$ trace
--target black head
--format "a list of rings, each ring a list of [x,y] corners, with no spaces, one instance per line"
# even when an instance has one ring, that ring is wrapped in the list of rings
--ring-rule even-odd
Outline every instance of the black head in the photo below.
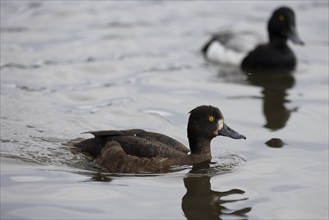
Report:
[[[285,41],[289,38],[294,44],[304,45],[303,41],[300,39],[298,35],[296,30],[295,15],[294,11],[290,8],[288,7],[280,7],[274,11],[268,23],[268,27],[269,36],[271,41],[274,41],[278,39]]]
[[[224,123],[224,119],[223,115],[219,109],[215,107],[203,105],[196,108],[190,111],[190,115],[188,123],[188,136],[190,144],[191,152],[196,154],[202,150],[203,145],[208,145],[210,148],[210,141],[215,137],[221,135],[229,137],[236,139],[246,139],[246,137],[238,133],[230,128]]]

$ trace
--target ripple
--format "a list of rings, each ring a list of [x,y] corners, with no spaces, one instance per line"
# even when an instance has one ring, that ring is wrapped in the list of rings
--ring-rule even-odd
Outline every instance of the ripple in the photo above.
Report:
[[[162,110],[150,109],[146,109],[141,111],[144,113],[148,113],[146,114],[154,115],[166,120],[167,121],[171,123],[172,123],[174,122],[167,117],[169,117],[173,116],[173,114],[167,111]]]
[[[246,162],[246,158],[241,155],[233,153],[229,153],[217,158],[214,158],[214,160],[219,159],[213,163],[212,162],[209,172],[214,174],[218,174],[229,173],[235,171],[238,167],[242,166]]]
[[[90,105],[82,105],[75,107],[78,109],[87,110],[89,109],[94,112],[95,111],[102,108],[115,105],[121,105],[126,104],[132,102],[132,99],[130,98],[118,98],[120,99],[115,99],[108,101],[96,104]]]
[[[37,182],[46,180],[46,178],[41,176],[35,176],[29,175],[27,176],[11,176],[10,179],[14,180],[12,181],[21,182]]]
[[[25,69],[36,69],[41,67],[41,65],[35,64],[27,65],[16,63],[7,63],[5,64],[1,66],[0,65],[0,70],[2,70],[6,68],[10,68]]]
[[[0,30],[2,32],[12,33],[16,33],[25,32],[29,30],[29,28],[25,27],[14,26],[10,27],[1,27]]]

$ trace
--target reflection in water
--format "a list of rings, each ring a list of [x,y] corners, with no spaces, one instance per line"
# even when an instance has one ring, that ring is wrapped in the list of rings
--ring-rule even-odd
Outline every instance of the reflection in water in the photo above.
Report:
[[[91,178],[92,181],[105,182],[111,182],[112,180],[113,179],[108,176],[101,173],[94,173]]]
[[[245,191],[238,189],[232,189],[228,191],[220,192],[211,190],[211,185],[210,181],[211,177],[207,173],[207,169],[200,169],[200,167],[194,167],[190,172],[184,179],[184,184],[186,188],[187,192],[182,199],[182,208],[185,215],[187,219],[191,220],[193,219],[197,220],[202,219],[220,219],[224,216],[230,216],[234,218],[239,217],[243,219],[247,219],[246,213],[248,213],[251,209],[251,207],[246,207],[241,209],[235,210],[231,210],[223,206],[227,203],[237,202],[245,200],[248,198],[236,199],[223,199],[223,197],[233,195],[239,194],[243,194]]]
[[[277,138],[273,138],[264,143],[268,146],[274,148],[282,148],[284,145],[285,144],[281,139]]]
[[[198,166],[194,166],[184,179],[184,184],[187,191],[185,195],[183,196],[181,206],[186,218],[189,220],[198,220],[202,219],[207,220],[217,219],[218,220],[224,217],[230,217],[234,219],[248,219],[247,213],[251,211],[252,207],[244,207],[240,209],[231,209],[226,207],[225,204],[248,200],[249,199],[245,197],[238,199],[225,199],[226,196],[237,196],[245,193],[245,191],[238,189],[233,189],[226,191],[212,191],[210,181],[214,167],[209,164],[203,164]],[[101,173],[89,172],[83,173],[77,172],[80,174],[86,175],[92,177],[87,182],[91,181],[104,182],[111,182],[114,177],[122,176],[118,174]],[[149,175],[139,175],[135,176],[144,177]],[[227,173],[226,169],[223,173]],[[156,176],[155,174],[150,176]],[[122,175],[126,176],[127,174]]]
[[[256,73],[248,74],[247,80],[253,85],[259,86],[263,88],[263,112],[266,119],[266,124],[263,126],[272,130],[276,130],[284,128],[290,116],[291,112],[297,111],[297,108],[290,109],[286,108],[285,104],[290,102],[290,100],[286,99],[287,93],[286,91],[294,86],[295,81],[294,76],[290,73],[285,72],[279,73]]]
[[[243,84],[248,83],[255,86],[262,87],[263,89],[262,93],[263,103],[263,112],[266,119],[266,124],[263,126],[274,131],[280,129],[284,128],[286,124],[290,117],[291,113],[297,111],[297,108],[289,109],[284,104],[291,102],[287,98],[287,90],[292,88],[295,83],[294,75],[290,72],[285,71],[277,72],[266,72],[254,71],[251,73],[243,74],[239,68],[230,66],[221,66],[218,73],[218,77],[232,83],[238,83]]]

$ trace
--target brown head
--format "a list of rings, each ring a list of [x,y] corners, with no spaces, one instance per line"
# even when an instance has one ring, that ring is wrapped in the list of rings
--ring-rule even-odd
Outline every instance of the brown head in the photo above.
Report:
[[[235,139],[246,139],[246,137],[240,134],[229,127],[224,123],[224,119],[223,115],[220,110],[216,107],[203,105],[196,108],[190,111],[190,115],[188,123],[188,136],[191,152],[193,154],[205,154],[210,153],[210,143],[213,138],[220,135],[229,137]]]

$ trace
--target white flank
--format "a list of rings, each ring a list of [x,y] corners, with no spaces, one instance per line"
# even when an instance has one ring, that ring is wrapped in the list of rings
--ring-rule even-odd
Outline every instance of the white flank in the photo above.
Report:
[[[226,64],[230,65],[239,66],[246,55],[246,53],[244,52],[238,52],[231,49],[227,48],[221,44],[217,41],[215,41],[210,44],[209,46],[206,55],[207,59],[208,59],[213,62],[216,62],[222,64]]]

